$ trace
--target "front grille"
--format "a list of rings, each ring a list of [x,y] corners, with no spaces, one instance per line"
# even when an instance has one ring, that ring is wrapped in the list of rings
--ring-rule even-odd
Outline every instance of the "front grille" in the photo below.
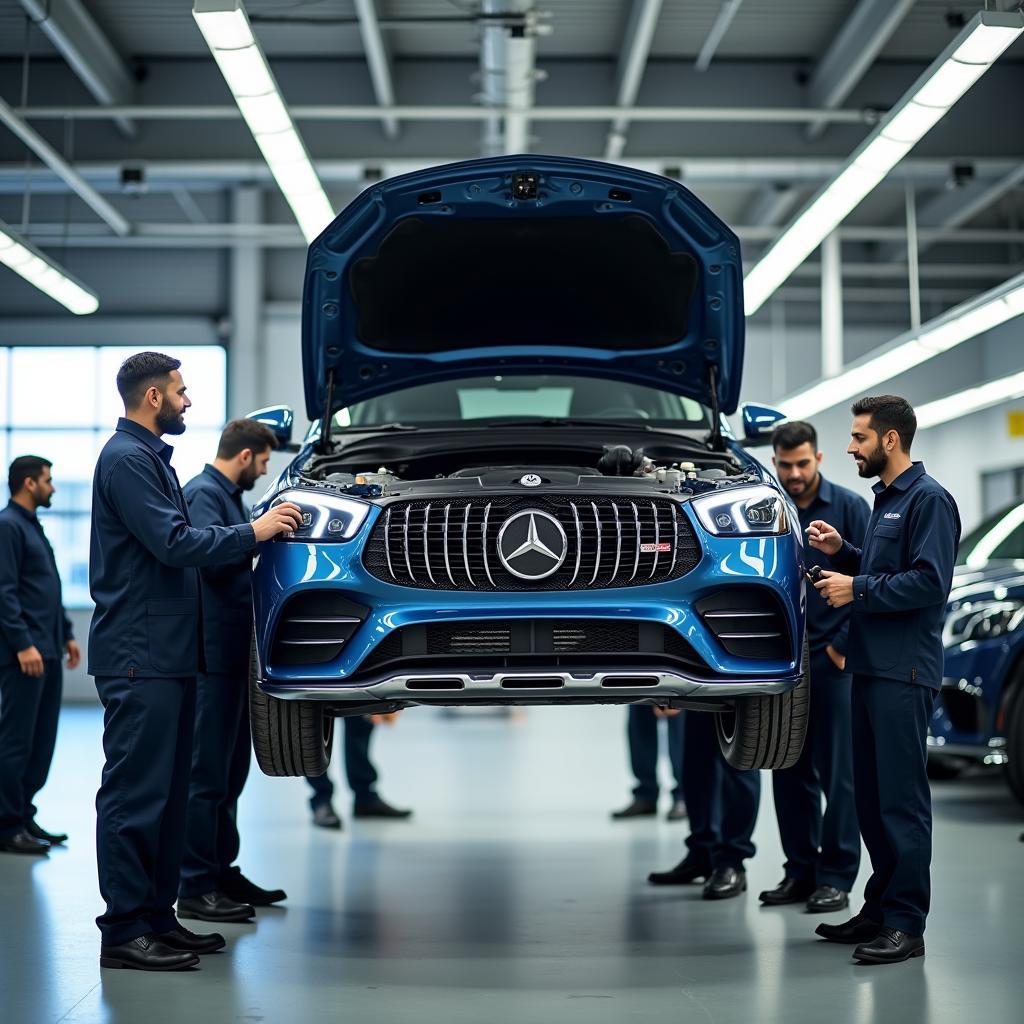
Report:
[[[604,659],[629,655],[629,665],[654,664],[676,665],[705,675],[710,669],[680,633],[661,623],[595,619],[539,619],[535,620],[476,620],[433,623],[399,628],[391,632],[361,664],[357,676],[376,674],[385,668],[392,670],[426,668],[441,672],[465,668],[541,668],[599,666]]]
[[[331,592],[314,590],[298,594],[287,603],[277,624],[271,651],[271,663],[278,666],[289,666],[323,664],[331,661],[339,655],[344,645],[366,617],[368,609]]]
[[[661,583],[688,574],[700,560],[702,548],[680,505],[670,499],[508,495],[481,499],[399,501],[386,506],[363,553],[367,571],[383,581],[414,587],[444,590],[511,591],[591,590]],[[517,577],[503,566],[496,550],[499,531],[510,517],[526,509],[546,513],[559,521],[566,538],[565,558],[557,572],[542,579],[530,580]]]
[[[792,656],[786,616],[776,597],[764,587],[735,586],[723,589],[698,601],[696,607],[703,620],[728,653],[741,658],[761,660],[790,660]]]

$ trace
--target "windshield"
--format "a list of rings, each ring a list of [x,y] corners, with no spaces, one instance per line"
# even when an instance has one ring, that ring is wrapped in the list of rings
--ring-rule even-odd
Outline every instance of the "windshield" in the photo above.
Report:
[[[988,518],[961,541],[956,564],[977,568],[983,567],[990,561],[1005,561],[1024,560],[1024,502],[1002,509]]]
[[[680,429],[709,429],[710,413],[695,400],[643,386],[594,378],[560,375],[504,376],[466,378],[408,388],[355,404],[336,413],[332,424],[339,429],[388,425],[429,426],[560,419],[600,423],[623,422]]]

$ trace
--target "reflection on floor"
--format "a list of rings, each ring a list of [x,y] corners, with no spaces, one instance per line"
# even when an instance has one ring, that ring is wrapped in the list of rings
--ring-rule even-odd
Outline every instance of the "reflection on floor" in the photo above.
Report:
[[[815,941],[812,919],[795,908],[761,910],[755,894],[781,877],[781,860],[767,778],[748,895],[723,904],[703,902],[696,887],[658,892],[643,883],[648,869],[668,867],[679,858],[687,826],[648,819],[612,824],[607,812],[628,800],[623,708],[532,709],[510,717],[483,715],[448,717],[423,709],[408,711],[393,729],[378,729],[374,749],[386,798],[417,811],[410,823],[347,822],[341,835],[310,828],[303,781],[267,779],[255,769],[242,804],[243,868],[256,882],[288,889],[285,906],[260,912],[256,925],[228,925],[229,948],[187,975],[99,972],[92,806],[100,768],[100,713],[90,707],[65,711],[53,775],[41,799],[40,823],[72,833],[70,846],[41,861],[0,854],[0,1020],[28,1024],[44,1022],[282,1021],[293,1024],[319,1019],[460,1024],[657,1021],[925,1023],[1021,1019],[1021,951],[1024,947],[1024,845],[1017,841],[1022,816],[997,776],[943,784],[936,791],[935,897],[926,959],[893,968],[853,967],[846,949]]]

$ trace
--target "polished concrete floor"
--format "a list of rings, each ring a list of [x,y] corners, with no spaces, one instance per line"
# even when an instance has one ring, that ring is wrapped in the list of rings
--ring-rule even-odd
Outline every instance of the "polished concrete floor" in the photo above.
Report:
[[[746,896],[720,904],[701,901],[698,887],[657,891],[645,885],[646,872],[677,861],[687,826],[649,819],[612,824],[607,812],[628,797],[622,708],[531,709],[510,717],[477,714],[452,717],[422,709],[406,712],[394,728],[380,728],[374,740],[384,795],[417,811],[409,823],[350,822],[340,835],[310,828],[302,781],[266,779],[255,768],[241,808],[243,869],[259,883],[288,889],[285,906],[260,912],[257,924],[225,926],[229,947],[189,974],[161,975],[99,971],[92,804],[100,770],[100,713],[94,708],[70,708],[64,713],[56,762],[40,805],[40,823],[71,832],[70,844],[42,861],[0,854],[0,1020],[20,1024],[51,1022],[304,1022],[314,1020],[485,1024],[571,1021],[604,1022],[897,1022],[901,1024],[1024,1020],[1024,844],[1017,841],[1023,817],[997,777],[979,777],[937,787],[933,910],[926,959],[884,969],[854,966],[846,949],[814,940],[814,919],[795,908],[762,910],[755,893],[780,877],[780,852],[767,783]]]

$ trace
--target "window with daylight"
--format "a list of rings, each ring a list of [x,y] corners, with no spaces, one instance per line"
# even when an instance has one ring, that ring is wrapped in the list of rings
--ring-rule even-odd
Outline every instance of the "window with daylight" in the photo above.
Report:
[[[19,346],[0,349],[0,459],[4,482],[10,462],[19,455],[34,454],[51,461],[55,490],[50,509],[40,510],[40,519],[54,549],[63,584],[65,605],[70,608],[91,607],[88,583],[89,532],[92,478],[96,457],[124,411],[115,384],[117,369],[125,358],[142,347]],[[182,372],[193,406],[186,415],[187,431],[182,435],[166,439],[175,447],[172,463],[183,485],[213,458],[226,415],[226,351],[218,346],[190,346],[166,352],[182,360]]]

